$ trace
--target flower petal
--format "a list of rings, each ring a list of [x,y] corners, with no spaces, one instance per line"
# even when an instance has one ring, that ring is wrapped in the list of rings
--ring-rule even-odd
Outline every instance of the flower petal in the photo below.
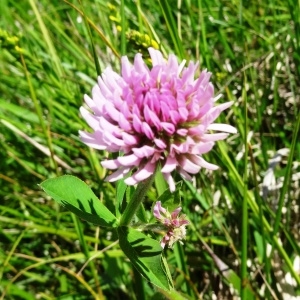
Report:
[[[201,167],[198,165],[194,163],[189,159],[186,157],[182,157],[179,161],[180,165],[185,171],[189,173],[194,174],[198,173]]]
[[[133,185],[137,183],[146,179],[154,173],[156,165],[149,162],[143,167],[133,174],[131,177],[127,178],[124,182],[129,185]]]
[[[226,132],[235,134],[236,132],[237,134],[237,129],[234,127],[230,125],[226,124],[217,124],[213,123],[213,124],[208,125],[207,130],[214,130]]]
[[[177,159],[174,157],[169,156],[166,161],[162,169],[161,170],[162,173],[169,173],[173,171],[177,167],[178,163]]]
[[[124,156],[122,156],[118,157],[117,160],[120,164],[120,165],[125,166],[136,166],[140,163],[141,159],[141,158],[138,157],[133,154],[130,155]]]
[[[138,144],[139,140],[138,136],[132,135],[126,132],[122,132],[121,134],[122,138],[124,141],[126,145],[132,146],[136,146]]]
[[[98,118],[90,113],[83,107],[81,107],[80,110],[80,112],[82,116],[88,124],[93,130],[97,130],[99,127],[99,118]]]
[[[112,160],[105,160],[101,162],[101,164],[104,168],[111,169],[115,169],[121,166],[122,164],[117,160],[119,159],[114,159]]]
[[[191,151],[192,154],[198,154],[196,155],[203,154],[204,154],[208,152],[213,148],[214,144],[214,142],[207,142],[205,143],[200,143],[194,146]]]
[[[152,61],[152,65],[154,66],[158,65],[162,65],[165,64],[165,61],[163,57],[161,52],[157,50],[153,49],[155,48],[150,47],[148,50]]]
[[[175,182],[171,174],[172,173],[163,173],[163,176],[167,182],[169,186],[170,191],[173,192],[176,190]]]
[[[178,218],[177,217],[182,209],[183,208],[179,207],[178,208],[174,210],[171,214],[172,219]]]
[[[147,138],[151,140],[154,139],[154,134],[151,128],[148,123],[144,122],[142,124],[142,129],[143,133],[147,136]]]
[[[152,147],[146,145],[144,146],[143,146],[139,148],[133,148],[132,151],[137,157],[141,158],[148,157],[152,156],[155,152],[156,150]]]
[[[153,214],[156,218],[160,219],[164,218],[161,215],[161,211],[164,215],[167,211],[167,210],[161,206],[161,201],[157,201],[153,208]]]
[[[79,135],[82,142],[91,147],[95,149],[102,150],[106,150],[107,148],[107,144],[103,141],[103,137],[102,133],[98,131],[93,133],[89,133],[84,131],[79,131]]]
[[[200,166],[201,167],[211,170],[217,170],[219,167],[216,165],[209,163],[200,156],[196,155],[193,155],[190,157],[192,162]]]
[[[106,181],[113,182],[121,179],[125,177],[130,170],[131,169],[126,167],[122,167],[120,168],[116,171],[106,178]]]

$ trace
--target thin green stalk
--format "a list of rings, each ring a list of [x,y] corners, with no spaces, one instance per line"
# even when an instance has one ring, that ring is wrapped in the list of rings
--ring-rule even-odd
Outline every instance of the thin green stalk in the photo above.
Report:
[[[239,2],[239,10],[238,15],[239,23],[242,27],[243,21],[243,1],[241,0]]]
[[[248,296],[248,292],[246,288],[248,280],[247,267],[248,245],[248,199],[247,195],[248,187],[248,144],[247,139],[248,133],[248,129],[247,98],[245,85],[246,83],[246,75],[244,81],[244,86],[242,99],[245,101],[244,106],[244,145],[245,149],[244,164],[244,177],[243,175],[244,186],[242,208],[242,226],[241,230],[242,240],[241,263],[241,299],[246,300]]]
[[[121,0],[120,12],[121,16],[121,55],[126,55],[126,24],[125,19],[125,1],[123,0]]]
[[[154,180],[155,173],[149,177],[149,178],[142,182],[138,184],[137,188],[130,201],[126,207],[120,221],[120,226],[128,226],[138,209],[146,194],[148,190],[151,186]]]
[[[180,13],[182,2],[181,4],[181,0],[177,0],[177,29],[179,38],[182,40],[182,36],[181,23],[181,11]]]
[[[211,70],[210,62],[208,54],[208,49],[206,33],[206,28],[203,15],[203,11],[202,0],[198,0],[198,16],[200,24],[201,30],[202,39],[201,39],[198,41],[202,40],[203,46],[204,51],[200,54],[203,56],[204,56],[205,62],[208,69]],[[199,48],[201,48],[200,46]]]
[[[143,22],[141,12],[141,1],[139,0],[136,1],[137,13],[139,27],[137,28],[139,28],[139,32],[142,33],[144,33],[143,26]]]

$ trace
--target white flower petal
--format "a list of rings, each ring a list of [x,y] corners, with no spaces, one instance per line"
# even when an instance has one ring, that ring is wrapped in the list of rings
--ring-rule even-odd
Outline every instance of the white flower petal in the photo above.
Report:
[[[167,182],[169,186],[170,191],[173,192],[174,192],[176,188],[174,180],[170,173],[163,173],[163,176]]]
[[[226,124],[217,123],[213,123],[213,124],[208,125],[207,130],[214,130],[221,131],[229,133],[233,133],[233,134],[237,133],[237,129],[234,127],[230,125]]]

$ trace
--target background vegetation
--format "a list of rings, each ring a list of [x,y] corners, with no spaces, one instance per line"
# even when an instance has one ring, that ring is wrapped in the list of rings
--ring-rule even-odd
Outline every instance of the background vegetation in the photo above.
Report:
[[[236,103],[219,120],[237,126],[239,133],[218,144],[206,158],[221,167],[213,173],[202,170],[191,184],[182,182],[181,192],[183,211],[192,222],[185,243],[166,252],[176,289],[190,299],[232,299],[240,296],[246,299],[299,299],[300,273],[299,200],[300,162],[299,124],[300,66],[300,4],[292,0],[243,1],[203,0],[165,1],[91,1],[1,0],[0,7],[0,213],[0,299],[163,299],[157,290],[139,277],[118,247],[117,234],[81,221],[54,203],[38,186],[43,180],[65,174],[74,174],[89,184],[102,201],[113,209],[115,198],[115,185],[103,181],[107,172],[99,163],[108,154],[90,149],[78,140],[78,130],[88,127],[78,114],[85,93],[89,94],[99,72],[109,65],[116,69],[120,69],[119,58],[123,53],[132,58],[138,50],[147,55],[147,46],[158,46],[164,54],[175,53],[180,59],[199,60],[201,68],[211,70],[216,92],[224,94],[221,102],[231,100]],[[154,187],[145,201],[146,208],[150,208],[157,195]],[[99,58],[98,72],[95,58]]]

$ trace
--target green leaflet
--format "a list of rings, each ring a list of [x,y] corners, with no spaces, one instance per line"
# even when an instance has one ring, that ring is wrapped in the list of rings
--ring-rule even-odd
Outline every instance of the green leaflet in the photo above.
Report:
[[[118,228],[119,242],[121,248],[126,255],[130,260],[134,266],[142,275],[146,279],[156,286],[164,290],[169,291],[171,279],[167,275],[162,263],[162,249],[158,241],[148,237],[140,231],[123,226]]]
[[[100,201],[88,186],[84,182],[77,178],[73,176],[69,175],[65,175],[60,177],[49,179],[41,183],[40,185],[44,191],[56,201],[81,218],[87,221],[100,226],[111,227],[117,227],[117,219]]]

